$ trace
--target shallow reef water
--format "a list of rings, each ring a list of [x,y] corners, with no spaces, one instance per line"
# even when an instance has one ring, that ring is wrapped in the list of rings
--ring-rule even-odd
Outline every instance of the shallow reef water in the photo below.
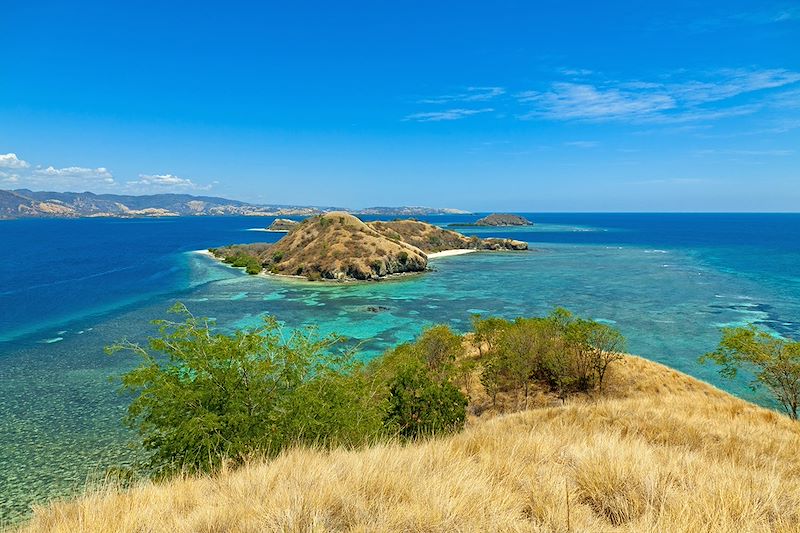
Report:
[[[698,377],[748,399],[766,404],[764,394],[750,391],[745,380],[722,381],[714,368],[698,365],[697,357],[717,345],[720,327],[754,323],[795,339],[800,333],[800,215],[635,215],[525,214],[537,224],[526,228],[453,228],[466,233],[514,238],[530,242],[530,253],[476,253],[433,260],[431,273],[375,283],[333,285],[248,275],[190,251],[233,242],[275,240],[282,235],[247,231],[255,225],[251,218],[187,219],[144,221],[15,221],[1,224],[0,243],[16,249],[27,268],[4,264],[0,271],[0,523],[27,515],[32,504],[76,492],[111,467],[129,465],[138,454],[134,436],[120,424],[128,399],[119,395],[110,379],[136,364],[132,357],[104,355],[103,347],[119,339],[143,340],[155,331],[149,321],[163,317],[174,301],[184,302],[195,315],[212,317],[223,330],[256,326],[266,315],[274,315],[288,327],[315,326],[321,335],[339,333],[367,359],[398,343],[410,340],[429,324],[447,323],[459,331],[468,330],[472,313],[510,317],[545,314],[557,306],[617,326],[628,339],[627,350]],[[473,220],[476,216],[428,217],[439,224]]]

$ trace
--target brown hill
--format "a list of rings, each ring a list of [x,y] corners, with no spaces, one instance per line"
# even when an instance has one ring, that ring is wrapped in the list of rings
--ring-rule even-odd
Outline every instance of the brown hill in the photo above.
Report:
[[[475,222],[475,226],[527,226],[534,224],[522,216],[511,214],[492,214],[482,218]]]
[[[365,223],[356,217],[344,212],[332,212],[307,219],[290,229],[286,236],[274,244],[236,245],[210,250],[215,256],[235,266],[247,268],[248,273],[255,274],[264,269],[273,274],[299,276],[312,280],[373,280],[399,274],[426,271],[428,264],[427,254],[450,249],[526,250],[526,243],[509,239],[483,239],[469,237],[422,222],[413,220]]]
[[[354,216],[344,212],[333,212],[306,219],[287,233],[283,238],[273,245],[242,245],[211,250],[218,257],[230,258],[239,255],[255,256],[270,273],[305,277],[311,280],[343,280],[347,279],[362,280],[375,279],[394,274],[424,271],[427,267],[427,257],[418,249],[399,240],[389,239]]]
[[[512,250],[527,250],[527,244],[521,241],[495,238],[482,239],[474,236],[469,237],[454,231],[443,229],[437,226],[419,221],[418,220],[398,220],[386,222],[378,221],[367,223],[372,227],[389,238],[402,241],[412,245],[422,250],[427,254],[447,250],[457,249]]]

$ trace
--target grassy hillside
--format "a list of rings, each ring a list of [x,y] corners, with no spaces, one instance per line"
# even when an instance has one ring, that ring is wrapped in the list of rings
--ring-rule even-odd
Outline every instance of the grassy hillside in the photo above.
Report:
[[[84,497],[39,509],[23,531],[75,532],[86,531],[152,532],[277,531],[687,531],[800,531],[800,426],[783,416],[745,402],[663,366],[632,356],[609,371],[607,390],[601,398],[582,397],[563,404],[547,396],[540,397],[540,408],[493,417],[490,410],[471,418],[467,430],[454,436],[407,444],[383,444],[356,450],[293,449],[268,462],[256,461],[236,471],[225,471],[214,477],[181,478],[161,484],[145,483],[124,491],[110,486],[88,492]]]

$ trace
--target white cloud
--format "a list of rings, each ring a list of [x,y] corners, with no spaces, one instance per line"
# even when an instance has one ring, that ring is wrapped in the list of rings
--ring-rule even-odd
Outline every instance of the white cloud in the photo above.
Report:
[[[743,94],[768,89],[781,87],[800,81],[800,74],[782,69],[756,70],[734,69],[725,69],[715,72],[715,81],[699,81],[693,80],[665,87],[678,98],[689,103],[705,103],[728,99]]]
[[[561,68],[559,71],[562,75],[573,77],[583,77],[592,75],[594,73],[592,70],[584,69]]]
[[[470,116],[482,113],[492,112],[495,110],[491,108],[484,108],[482,109],[451,109],[443,111],[415,113],[407,116],[403,119],[406,121],[427,122],[449,121],[461,119]]]
[[[55,178],[56,180],[71,181],[78,181],[90,184],[93,182],[98,182],[109,185],[115,183],[113,176],[109,170],[105,167],[91,168],[79,167],[75,166],[62,168],[56,168],[50,166],[46,168],[38,168],[32,172],[34,176],[44,178]]]
[[[563,143],[565,146],[581,148],[593,148],[599,146],[600,143],[597,141],[591,141],[580,140],[576,141],[571,141]]]
[[[655,122],[672,122],[709,121],[755,113],[767,104],[758,92],[784,87],[800,82],[800,73],[779,69],[720,69],[695,79],[656,82],[639,80],[625,81],[603,81],[594,83],[554,82],[544,91],[524,91],[515,95],[518,102],[529,107],[529,111],[519,116],[524,119],[542,118],[556,120]],[[749,100],[731,105],[732,99],[748,94]],[[791,106],[791,98],[784,98],[785,106]]]
[[[705,155],[721,155],[744,156],[752,156],[756,157],[760,156],[779,157],[783,157],[792,155],[796,152],[791,149],[737,149],[705,149],[701,150],[697,150],[693,153],[700,156]]]
[[[15,153],[7,153],[5,154],[0,154],[0,168],[9,168],[22,169],[27,168],[31,165],[29,163],[23,160],[19,159]]]
[[[32,169],[30,164],[20,159],[13,152],[5,155],[0,154],[0,184],[31,188],[37,190],[76,191],[90,190],[96,192],[114,192],[120,190],[121,184],[116,181],[111,171],[105,167],[94,168],[77,166],[61,167],[39,165]],[[189,179],[180,177],[173,174],[164,174],[140,174],[138,180],[126,182],[123,190],[136,193],[175,191],[199,191],[211,189],[213,185],[200,185]]]
[[[153,175],[139,174],[139,180],[127,182],[129,186],[141,186],[158,188],[204,190],[210,189],[212,185],[199,185],[186,178],[182,178],[172,174],[153,174]]]
[[[1,171],[0,172],[0,183],[7,184],[17,184],[19,181],[19,175]]]
[[[534,110],[525,114],[520,118],[546,118],[562,120],[609,120],[647,116],[663,110],[673,109],[676,105],[675,100],[667,94],[648,92],[625,91],[615,88],[599,88],[592,85],[560,82],[552,85],[550,90],[545,92],[526,91],[518,95],[518,100],[523,103],[533,104]]]
[[[419,103],[430,104],[438,104],[460,102],[478,102],[487,101],[506,94],[505,88],[493,86],[479,87],[474,86],[467,88],[465,92],[420,100]]]

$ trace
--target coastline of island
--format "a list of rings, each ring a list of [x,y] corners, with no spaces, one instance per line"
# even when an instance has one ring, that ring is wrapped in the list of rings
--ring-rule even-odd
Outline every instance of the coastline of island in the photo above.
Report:
[[[444,250],[437,252],[430,253],[426,254],[429,259],[435,259],[454,256],[463,255],[480,251],[476,249],[451,249],[449,250]]]
[[[414,219],[365,222],[350,214],[342,212],[333,212],[307,219],[292,226],[284,237],[273,243],[259,243],[232,245],[207,250],[203,254],[234,267],[243,268],[250,276],[262,274],[314,281],[375,281],[431,271],[428,261],[479,251],[528,251],[528,243],[511,239],[468,236]]]

